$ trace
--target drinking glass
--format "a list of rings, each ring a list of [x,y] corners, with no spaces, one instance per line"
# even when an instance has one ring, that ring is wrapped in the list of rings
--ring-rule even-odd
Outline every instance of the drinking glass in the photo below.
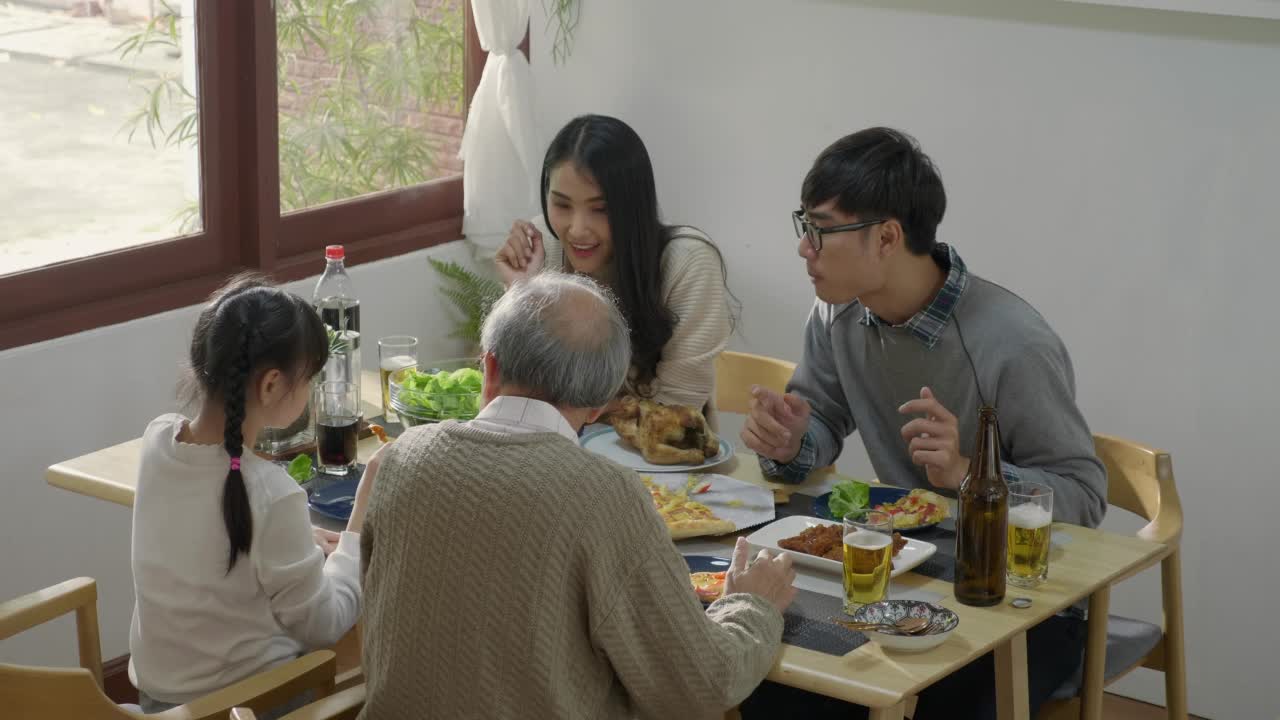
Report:
[[[858,510],[845,515],[843,519],[843,572],[845,596],[845,612],[851,614],[861,605],[887,600],[892,565],[893,531],[893,518],[888,513],[872,510]]]
[[[395,411],[390,407],[389,388],[389,378],[395,371],[408,367],[416,366],[418,362],[418,339],[412,336],[397,335],[382,338],[378,342],[381,392],[383,415],[389,423],[398,421]]]
[[[1027,588],[1037,587],[1047,580],[1053,504],[1053,490],[1045,484],[1027,481],[1009,483],[1009,494],[1007,558],[1007,582],[1017,586]]]
[[[359,387],[358,383],[331,381],[319,383],[315,391],[314,404],[316,427],[317,457],[320,472],[336,475],[345,475],[355,467],[357,458],[357,434],[361,414],[360,410]]]

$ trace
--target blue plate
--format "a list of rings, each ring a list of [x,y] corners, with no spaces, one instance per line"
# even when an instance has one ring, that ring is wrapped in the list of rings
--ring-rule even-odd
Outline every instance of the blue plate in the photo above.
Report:
[[[895,502],[908,495],[909,491],[905,489],[896,487],[872,484],[869,490],[869,507],[873,508],[882,504]],[[825,519],[841,520],[832,516],[828,504],[831,493],[827,492],[814,499],[813,512],[815,516]],[[939,523],[935,522],[906,529],[896,528],[898,532],[910,532],[933,527]]]
[[[327,517],[343,521],[349,520],[353,507],[354,499],[359,481],[359,475],[353,474],[325,486],[311,493],[307,503],[316,512]]]
[[[715,572],[726,571],[730,565],[730,559],[704,555],[685,555],[684,557],[691,573],[696,572]]]

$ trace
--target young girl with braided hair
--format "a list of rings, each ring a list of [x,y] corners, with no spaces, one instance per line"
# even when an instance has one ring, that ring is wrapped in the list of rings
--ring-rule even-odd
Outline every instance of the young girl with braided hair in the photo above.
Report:
[[[359,541],[367,499],[381,453],[372,459],[360,483],[350,521],[327,558],[310,523],[305,492],[282,468],[245,450],[263,427],[288,427],[305,409],[312,380],[328,357],[328,339],[320,317],[305,300],[274,287],[259,275],[239,275],[214,294],[197,320],[190,348],[190,388],[200,410],[192,419],[173,413],[156,418],[145,431],[133,516],[132,563],[136,601],[130,635],[130,678],[139,690],[143,712],[156,712],[190,701],[312,650],[333,645],[354,625],[360,612]]]

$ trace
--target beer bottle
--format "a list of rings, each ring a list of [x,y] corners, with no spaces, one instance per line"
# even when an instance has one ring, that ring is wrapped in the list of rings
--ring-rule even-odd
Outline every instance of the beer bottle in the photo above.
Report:
[[[995,408],[985,405],[980,409],[978,436],[968,472],[959,489],[955,571],[955,597],[960,603],[973,606],[992,606],[1002,601],[1006,588],[1008,489],[1001,472],[1000,441]]]

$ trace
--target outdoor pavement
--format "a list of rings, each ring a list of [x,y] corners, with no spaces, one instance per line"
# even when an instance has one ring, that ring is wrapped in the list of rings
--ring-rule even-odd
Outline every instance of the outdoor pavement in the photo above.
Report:
[[[0,0],[0,169],[0,275],[73,258],[166,238],[177,233],[176,215],[189,203],[183,193],[192,149],[153,148],[142,129],[129,141],[127,123],[147,99],[142,86],[165,74],[181,75],[181,59],[167,55],[166,48],[153,47],[136,59],[121,60],[117,46],[140,27],[112,25],[103,18],[71,18],[65,14]],[[166,112],[166,129],[178,118],[175,112]]]

